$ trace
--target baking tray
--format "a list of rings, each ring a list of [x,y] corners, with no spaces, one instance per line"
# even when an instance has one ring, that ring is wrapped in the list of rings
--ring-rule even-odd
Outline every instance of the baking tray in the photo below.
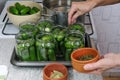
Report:
[[[65,61],[61,59],[57,59],[57,61],[20,61],[18,57],[17,58],[16,53],[15,48],[14,48],[11,58],[10,62],[12,62],[10,63],[16,66],[24,66],[28,67],[29,66],[30,67],[37,66],[35,67],[40,66],[44,66],[50,63],[58,62],[65,65],[66,66],[72,66],[71,63],[71,61]],[[91,47],[91,45],[90,36],[87,34],[85,34],[85,47]]]

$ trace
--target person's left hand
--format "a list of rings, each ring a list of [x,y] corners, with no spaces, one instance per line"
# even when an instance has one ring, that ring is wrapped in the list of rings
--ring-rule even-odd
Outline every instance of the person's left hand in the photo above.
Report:
[[[95,2],[94,2],[90,0],[86,1],[76,2],[72,2],[72,5],[68,15],[68,24],[71,24],[76,22],[77,17],[84,14],[88,12],[95,7]]]

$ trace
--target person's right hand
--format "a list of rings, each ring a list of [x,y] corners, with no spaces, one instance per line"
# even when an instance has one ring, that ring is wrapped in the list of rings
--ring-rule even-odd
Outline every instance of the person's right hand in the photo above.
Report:
[[[88,0],[88,1],[74,2],[72,2],[71,8],[68,15],[68,24],[72,24],[76,22],[77,17],[84,14],[88,12],[95,7],[96,4],[94,4],[96,3],[91,0]]]
[[[107,54],[102,57],[104,58],[101,58],[101,59],[94,63],[86,64],[84,67],[85,70],[93,70],[89,73],[100,74],[105,71],[112,68],[119,66],[120,66],[120,60],[119,62],[120,56],[120,54],[110,53]]]

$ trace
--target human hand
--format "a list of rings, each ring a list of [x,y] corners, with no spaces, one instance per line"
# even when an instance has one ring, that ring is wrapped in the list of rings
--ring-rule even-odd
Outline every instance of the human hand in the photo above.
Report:
[[[104,55],[103,58],[102,58],[95,63],[87,64],[84,66],[84,69],[87,70],[94,70],[89,73],[97,74],[100,74],[105,71],[114,67],[118,66],[120,62],[119,60],[120,56],[120,55],[115,54],[111,53]]]
[[[91,0],[87,0],[89,1],[76,2],[72,2],[72,5],[68,15],[68,24],[72,24],[76,22],[77,17],[84,14],[88,12],[95,7],[96,3]]]

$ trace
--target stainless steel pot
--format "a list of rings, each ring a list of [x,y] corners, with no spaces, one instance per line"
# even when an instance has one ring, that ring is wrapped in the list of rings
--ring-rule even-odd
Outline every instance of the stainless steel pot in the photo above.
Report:
[[[68,22],[68,11],[66,11],[70,8],[61,6],[60,7],[56,7],[53,9],[48,9],[48,8],[44,6],[43,10],[43,14],[41,15],[43,15],[45,19],[49,19],[53,21],[54,23],[54,24],[63,26],[67,27],[68,25],[67,26]]]
[[[43,0],[43,4],[46,9],[44,9],[45,11],[44,12],[45,14],[49,14],[49,17],[50,15],[53,20],[54,20],[55,24],[61,25],[64,26],[69,26],[67,25],[68,23],[68,12],[70,8],[71,4],[72,1],[82,1],[84,0]]]
[[[71,2],[76,1],[85,1],[83,0],[43,0],[43,5],[50,9],[52,9],[59,6],[70,6],[71,4]]]

